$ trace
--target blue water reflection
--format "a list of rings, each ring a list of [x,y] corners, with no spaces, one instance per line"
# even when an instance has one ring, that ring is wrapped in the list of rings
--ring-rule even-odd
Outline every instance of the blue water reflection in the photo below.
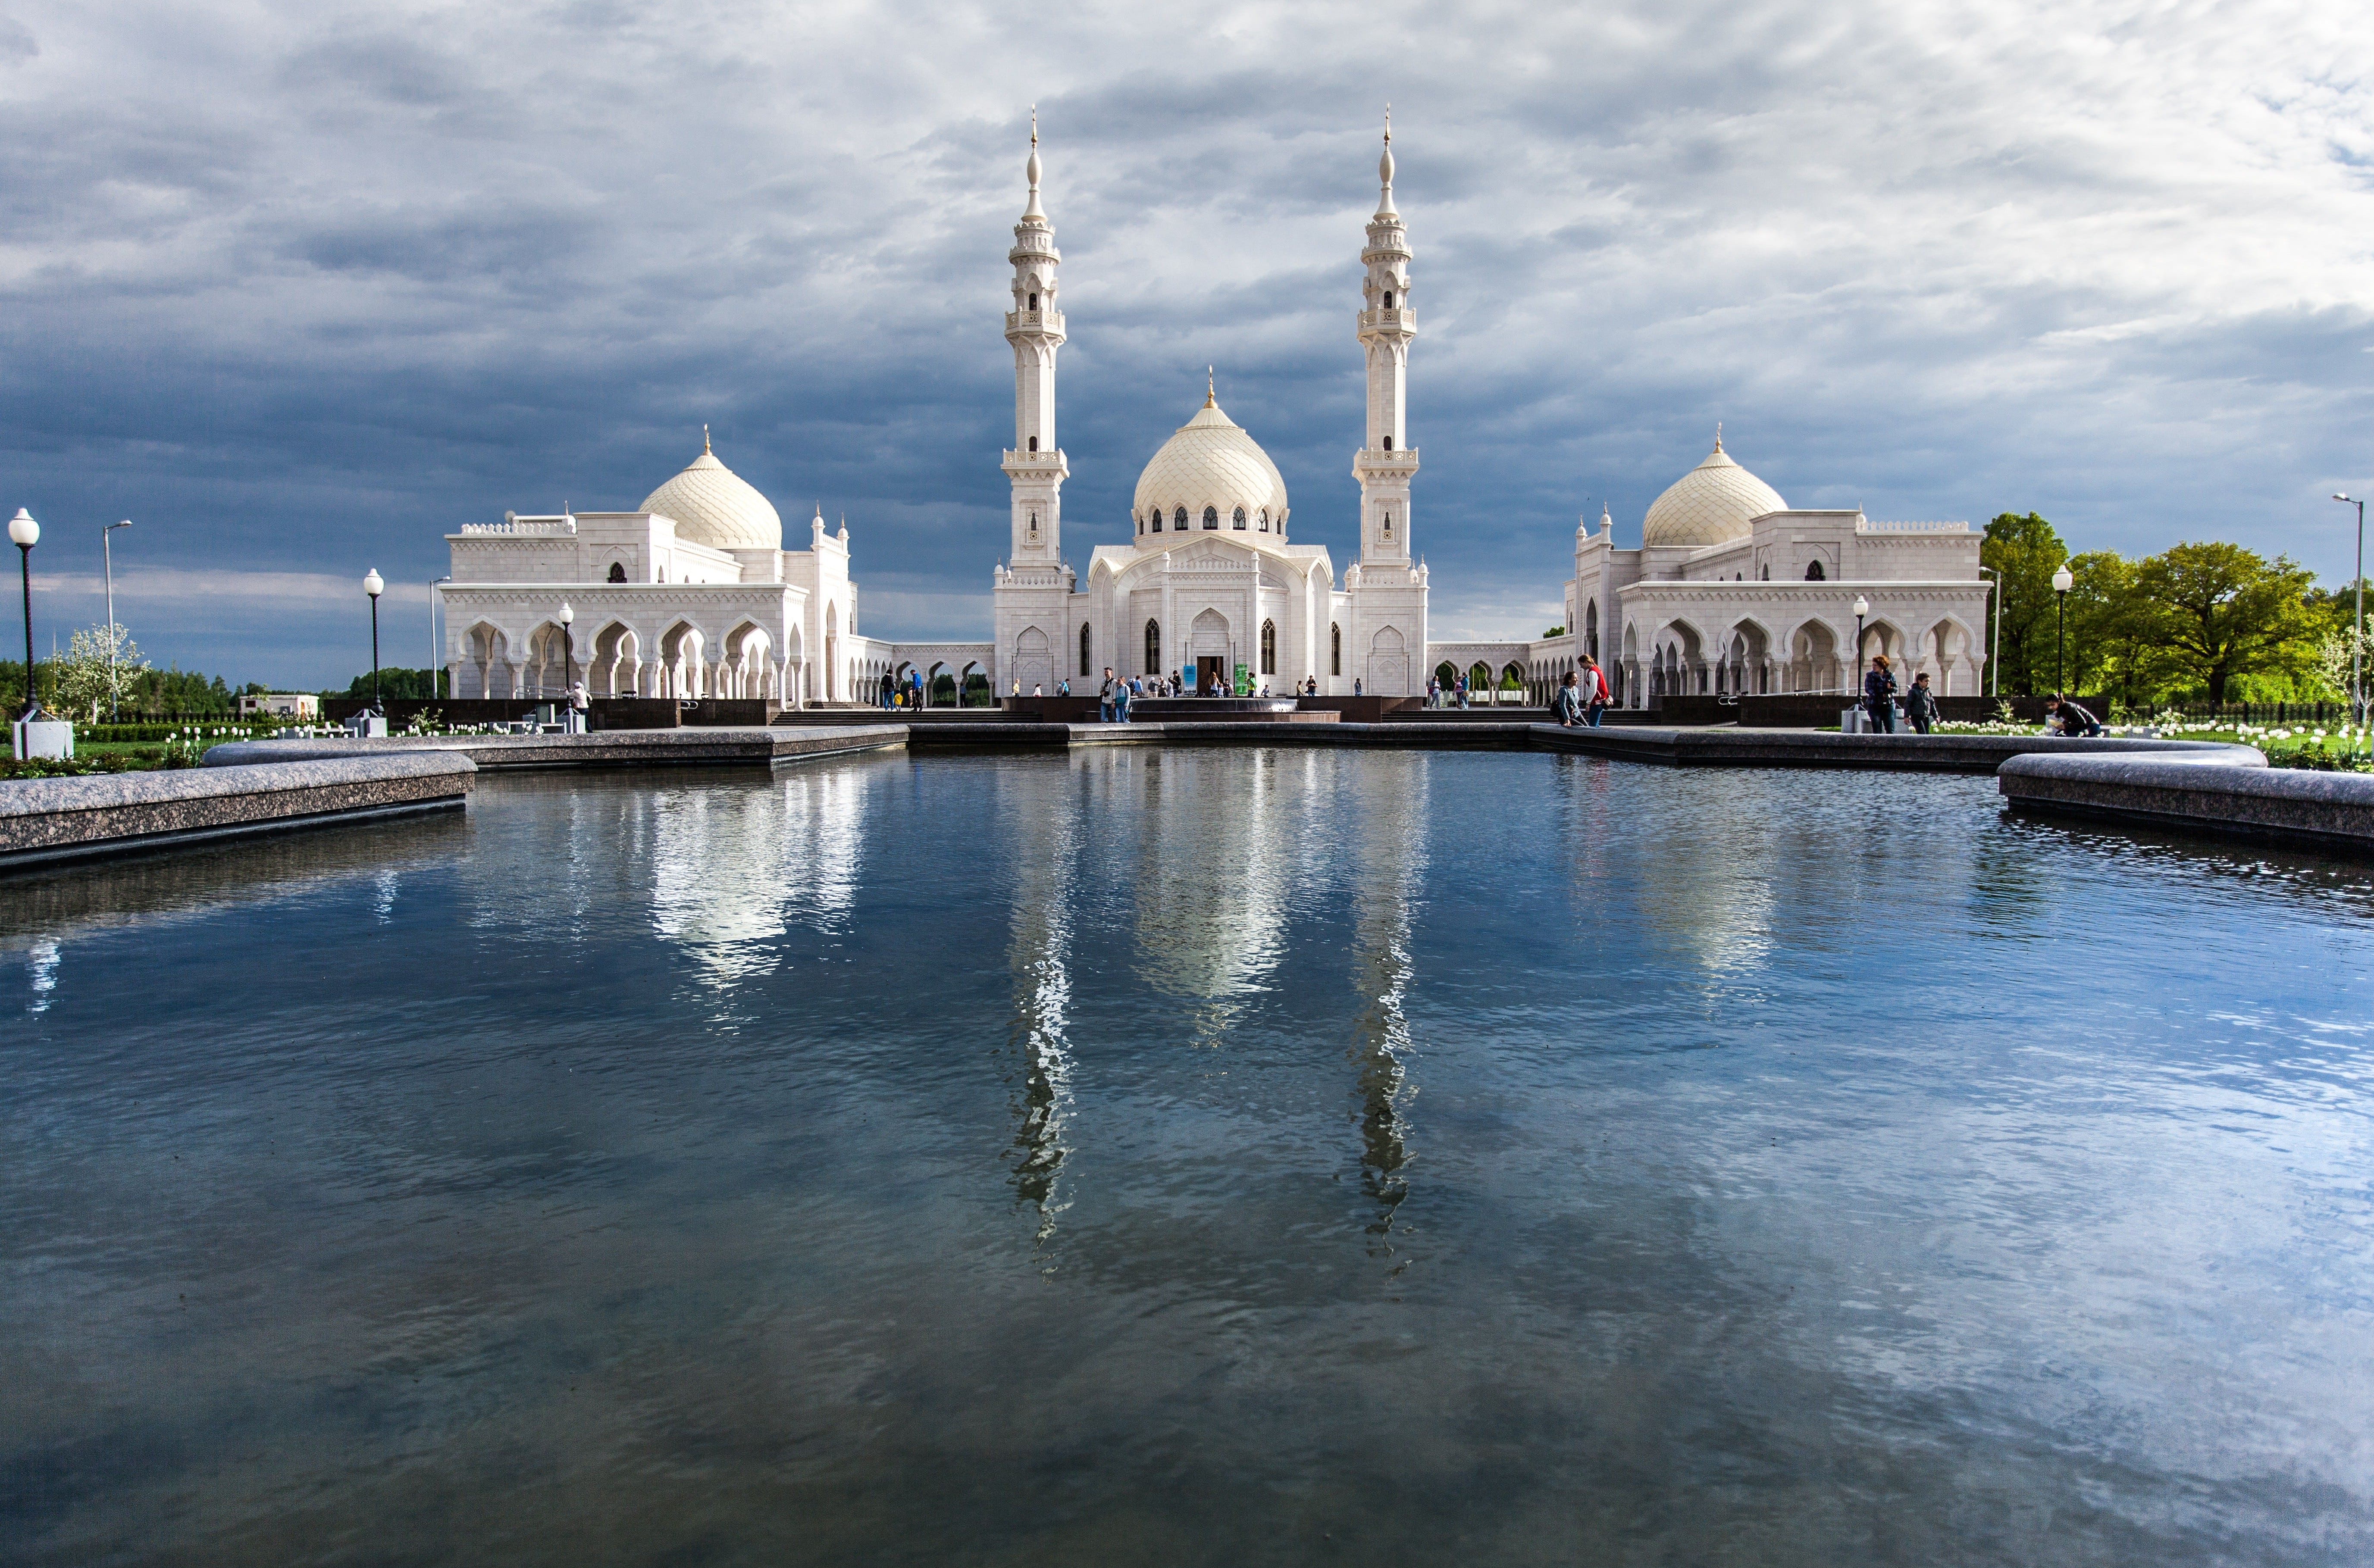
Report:
[[[0,884],[6,1139],[0,1141],[0,1560],[32,1562],[2356,1562],[2374,1557],[2374,1234],[2366,966],[2374,883],[2348,867],[2005,821],[1987,780],[1652,771],[1571,757],[1285,749],[830,761],[787,773],[488,780],[467,821],[356,828]]]

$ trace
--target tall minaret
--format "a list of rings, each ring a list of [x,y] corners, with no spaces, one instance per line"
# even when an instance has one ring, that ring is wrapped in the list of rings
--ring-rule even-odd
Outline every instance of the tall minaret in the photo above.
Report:
[[[1032,113],[1031,149],[1027,166],[1029,192],[1009,258],[1014,267],[1013,309],[1006,313],[1005,336],[1014,347],[1016,367],[1016,448],[1004,453],[1003,467],[1012,484],[1012,566],[1017,570],[1031,567],[1053,568],[1060,563],[1060,487],[1069,470],[1055,439],[1056,351],[1065,340],[1064,319],[1056,305],[1060,255],[1040,198],[1040,168],[1034,107]]]
[[[1406,358],[1416,328],[1408,296],[1411,252],[1393,195],[1393,163],[1388,109],[1383,148],[1379,166],[1381,191],[1379,207],[1367,227],[1363,308],[1357,315],[1357,335],[1366,351],[1367,419],[1365,445],[1356,456],[1353,473],[1362,487],[1360,561],[1365,572],[1376,567],[1407,567],[1410,561],[1410,483],[1418,464],[1417,452],[1407,446],[1404,426]]]

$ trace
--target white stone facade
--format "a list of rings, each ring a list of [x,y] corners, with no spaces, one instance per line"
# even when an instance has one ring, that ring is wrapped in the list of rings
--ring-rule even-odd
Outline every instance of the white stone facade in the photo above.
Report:
[[[1005,334],[1015,354],[1015,444],[1000,457],[1010,490],[1010,548],[993,568],[990,642],[883,642],[859,634],[849,532],[813,518],[806,549],[786,551],[776,509],[708,451],[631,512],[506,519],[451,534],[445,659],[457,697],[557,696],[573,673],[596,695],[769,699],[789,704],[877,701],[883,681],[920,674],[934,695],[1092,690],[1101,672],[1235,680],[1282,693],[1313,680],[1323,694],[1417,695],[1437,673],[1497,687],[1511,677],[1539,702],[1587,655],[1599,660],[1621,704],[1643,708],[1661,696],[1851,690],[1856,683],[1854,602],[1865,601],[1864,648],[1931,674],[1941,696],[1982,691],[1986,585],[1977,570],[1979,537],[1963,523],[1874,523],[1855,512],[1794,510],[1721,446],[1651,505],[1639,550],[1615,549],[1606,513],[1577,529],[1563,632],[1556,638],[1435,644],[1428,637],[1428,570],[1416,552],[1412,502],[1419,455],[1406,439],[1407,355],[1416,334],[1409,239],[1394,203],[1390,128],[1380,164],[1381,200],[1366,228],[1356,333],[1366,365],[1365,430],[1351,468],[1358,487],[1359,555],[1337,576],[1325,548],[1290,544],[1287,485],[1260,445],[1208,398],[1143,469],[1123,542],[1093,547],[1084,580],[1063,549],[1061,496],[1069,465],[1056,440],[1061,257],[1043,203],[1034,122],[1026,209],[1015,229]],[[575,614],[564,642],[561,605]]]

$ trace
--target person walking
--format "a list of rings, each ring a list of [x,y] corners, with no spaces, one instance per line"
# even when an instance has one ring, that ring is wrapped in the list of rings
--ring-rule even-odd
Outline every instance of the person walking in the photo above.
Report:
[[[1894,733],[1894,698],[1898,684],[1885,655],[1875,655],[1863,683],[1863,705],[1873,731],[1884,733]]]
[[[1601,727],[1602,715],[1611,700],[1612,694],[1602,672],[1593,659],[1586,655],[1584,659],[1582,679],[1587,688],[1584,695],[1588,726],[1593,728]]]
[[[1916,732],[1926,735],[1932,732],[1932,726],[1940,715],[1940,708],[1930,684],[1931,676],[1926,671],[1916,675],[1905,704],[1908,720]]]
[[[1353,695],[1357,697],[1363,696],[1363,686],[1361,678],[1356,677],[1353,684]]]
[[[1120,685],[1111,667],[1105,667],[1099,694],[1099,722],[1118,722],[1116,711]]]
[[[1426,706],[1429,710],[1441,707],[1441,684],[1439,676],[1430,676],[1428,685]]]
[[[568,701],[570,711],[569,732],[581,734],[588,731],[589,726],[590,699],[584,681],[581,678],[571,683],[568,692]]]
[[[1455,688],[1457,708],[1463,711],[1469,707],[1469,683],[1467,675],[1463,673],[1457,677]]]

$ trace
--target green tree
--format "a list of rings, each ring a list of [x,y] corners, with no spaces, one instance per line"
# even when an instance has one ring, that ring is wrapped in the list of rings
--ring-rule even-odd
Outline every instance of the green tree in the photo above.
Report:
[[[2066,562],[2074,580],[2067,603],[2068,681],[2074,690],[2111,696],[2132,708],[2154,702],[2169,682],[2171,672],[2163,649],[2162,607],[2143,596],[2137,589],[2138,565],[2111,551],[2081,553]]]
[[[2048,521],[2032,512],[2024,515],[2002,513],[1987,524],[1980,555],[1981,564],[2001,573],[2001,669],[1998,673],[2001,691],[2034,696],[2051,681],[2056,609],[2051,578],[2068,557],[2067,550]]]
[[[2307,669],[2312,662],[2328,618],[2309,603],[2312,573],[2281,555],[2272,563],[2237,544],[2213,542],[2180,544],[2136,565],[2135,592],[2153,607],[2166,656],[2189,685],[2203,690],[2212,702],[2225,700],[2230,682],[2244,675]]]

